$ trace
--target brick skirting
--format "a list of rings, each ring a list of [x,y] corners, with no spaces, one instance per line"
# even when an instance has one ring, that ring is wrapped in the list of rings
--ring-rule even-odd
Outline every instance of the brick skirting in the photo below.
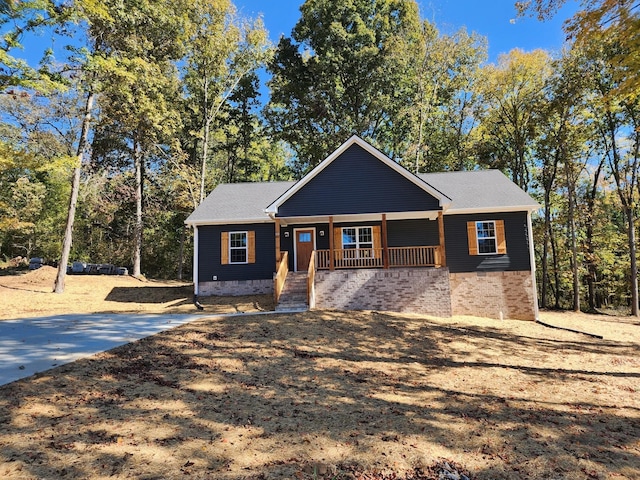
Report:
[[[273,280],[238,280],[236,281],[221,281],[199,282],[199,296],[209,296],[213,295],[226,296],[273,294]]]
[[[453,315],[472,315],[499,319],[504,318],[528,320],[535,320],[535,309],[534,290],[532,284],[532,276],[530,271],[509,271],[500,272],[451,273],[450,278],[452,311]]]
[[[322,308],[348,310],[376,310],[426,314],[441,317],[450,317],[452,312],[450,297],[449,272],[447,268],[394,268],[389,270],[373,269],[343,270],[330,271],[321,269],[315,273],[315,308]]]

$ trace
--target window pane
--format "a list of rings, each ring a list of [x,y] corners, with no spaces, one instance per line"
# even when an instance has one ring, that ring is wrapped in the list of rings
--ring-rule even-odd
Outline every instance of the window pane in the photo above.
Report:
[[[359,236],[358,234],[360,244],[367,243],[372,243],[372,229],[369,227],[364,227],[359,229]]]
[[[298,233],[298,241],[304,243],[310,243],[311,241],[311,233],[309,232],[302,232]]]
[[[235,233],[231,233],[230,236],[230,246],[233,248],[246,247],[247,245],[247,237],[246,232],[237,232]]]
[[[356,248],[356,228],[344,228],[342,231],[342,240],[343,248]]]
[[[477,230],[478,238],[482,238],[495,237],[495,230],[493,222],[478,222],[477,225]]]
[[[230,254],[230,262],[233,263],[246,263],[247,261],[247,250],[244,248],[239,248],[237,249],[231,249]]]
[[[495,253],[497,252],[495,239],[479,239],[478,241],[478,245],[479,253]]]

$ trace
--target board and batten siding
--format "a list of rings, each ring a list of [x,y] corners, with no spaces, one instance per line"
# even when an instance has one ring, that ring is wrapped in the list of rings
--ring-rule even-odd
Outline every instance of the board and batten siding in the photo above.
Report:
[[[385,164],[358,145],[352,145],[320,172],[289,199],[279,206],[277,217],[289,217],[319,215],[340,215],[387,212],[430,211],[441,210],[438,200]]]
[[[526,212],[508,212],[510,213],[462,215],[449,215],[444,217],[445,243],[447,255],[447,265],[452,273],[492,271],[526,271],[531,269],[530,260]],[[491,220],[503,220],[505,229],[506,254],[476,255],[469,255],[469,249],[467,227],[467,222],[474,221],[488,221]]]
[[[275,226],[271,223],[261,223],[259,224],[251,224],[202,226],[198,227],[199,237],[199,253],[198,278],[199,282],[211,282],[216,275],[218,281],[243,280],[253,280],[272,279],[275,267]],[[221,265],[221,232],[240,232],[243,231],[255,231],[255,263]]]

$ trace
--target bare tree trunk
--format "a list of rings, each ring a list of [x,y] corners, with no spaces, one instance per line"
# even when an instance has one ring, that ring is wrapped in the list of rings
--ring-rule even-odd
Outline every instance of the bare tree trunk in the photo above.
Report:
[[[142,196],[142,175],[143,165],[142,152],[139,143],[134,140],[134,160],[136,187],[135,190],[136,212],[134,239],[133,275],[133,276],[137,278],[141,276],[141,252],[143,240],[143,219]]]
[[[627,218],[628,228],[628,240],[630,256],[631,280],[631,314],[636,317],[640,316],[639,310],[638,285],[637,249],[636,244],[636,239],[634,213],[632,207],[625,207],[625,213]]]
[[[557,247],[555,237],[552,230],[552,234],[550,238],[552,250],[553,269],[554,271],[555,286],[554,290],[555,300],[554,309],[560,309],[560,283],[558,262]]]
[[[58,266],[58,270],[53,291],[60,294],[64,292],[65,285],[66,271],[73,239],[73,229],[78,196],[79,194],[82,160],[88,140],[88,135],[95,94],[91,89],[87,96],[79,141],[76,156],[76,164],[73,171],[71,195],[70,198],[65,231],[63,241],[61,257]]]
[[[549,255],[548,251],[551,233],[550,202],[548,191],[545,191],[544,198],[544,226],[543,245],[543,249],[541,261],[542,267],[541,303],[543,308],[547,308],[548,306],[547,293],[549,288],[548,267],[548,259]]]
[[[183,276],[184,253],[185,231],[187,227],[183,223],[181,230],[180,241],[179,256],[178,275],[178,280],[182,280]]]
[[[599,164],[593,177],[593,183],[587,197],[586,232],[586,257],[589,312],[595,312],[600,306],[596,301],[595,285],[597,280],[597,266],[595,260],[595,248],[593,239],[594,231],[594,219],[595,201],[598,189],[598,184],[604,163],[604,156]]]
[[[568,183],[568,199],[569,203],[568,207],[569,225],[569,230],[571,242],[571,258],[573,282],[573,309],[576,313],[580,311],[580,290],[578,264],[578,257],[575,220],[574,207],[574,194],[573,179],[571,178]]]
[[[205,184],[208,155],[209,146],[210,128],[211,122],[208,117],[205,122],[204,129],[204,135],[202,151],[201,176],[200,194],[200,198],[199,203],[202,203],[205,197]]]

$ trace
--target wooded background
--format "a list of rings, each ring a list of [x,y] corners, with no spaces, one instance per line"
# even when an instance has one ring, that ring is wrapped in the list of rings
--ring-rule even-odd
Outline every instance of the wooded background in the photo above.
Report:
[[[137,276],[190,278],[193,235],[182,222],[218,183],[299,179],[355,132],[414,173],[498,168],[544,206],[534,220],[538,289],[542,306],[574,309],[625,308],[638,315],[636,233],[639,203],[640,114],[639,93],[640,3],[632,1],[582,0],[582,8],[566,25],[568,40],[561,53],[513,51],[488,64],[486,38],[462,30],[447,36],[421,17],[414,0],[307,0],[293,32],[272,46],[260,19],[241,18],[229,0],[83,0],[60,2],[48,0],[0,0],[0,258],[41,256],[64,265],[73,260],[125,265]],[[41,31],[55,37],[57,48],[38,51],[39,64],[29,64],[15,55],[24,40]],[[552,16],[563,1],[537,0],[518,4],[522,15]],[[65,289],[63,267],[56,283],[56,292]]]

